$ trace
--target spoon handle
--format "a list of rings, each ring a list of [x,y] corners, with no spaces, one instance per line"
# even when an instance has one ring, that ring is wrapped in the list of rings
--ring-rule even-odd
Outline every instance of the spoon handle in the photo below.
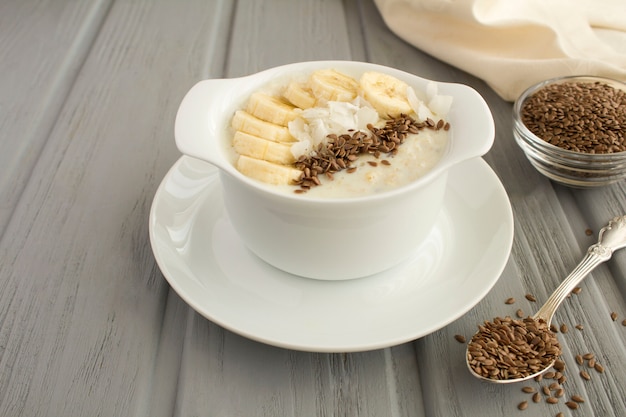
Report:
[[[626,246],[626,216],[620,216],[611,220],[607,226],[602,229],[599,234],[599,239],[597,243],[589,247],[585,256],[572,272],[568,276],[558,287],[533,317],[536,319],[541,318],[550,324],[553,314],[562,302],[571,292],[595,267],[611,258],[614,250],[620,249]]]

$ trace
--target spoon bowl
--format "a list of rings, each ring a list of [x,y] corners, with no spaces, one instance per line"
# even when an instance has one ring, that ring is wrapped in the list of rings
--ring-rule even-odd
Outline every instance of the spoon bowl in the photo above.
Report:
[[[598,242],[590,247],[581,261],[565,280],[561,283],[544,304],[531,318],[534,322],[544,323],[547,332],[555,311],[578,284],[598,265],[610,259],[615,251],[626,247],[626,216],[619,216],[612,219],[599,233]],[[473,358],[470,353],[470,341],[466,354],[466,364],[472,375],[480,379],[495,383],[515,383],[534,378],[551,368],[555,363],[558,356],[535,372],[518,378],[506,378],[502,379],[487,377],[477,372],[472,365]]]

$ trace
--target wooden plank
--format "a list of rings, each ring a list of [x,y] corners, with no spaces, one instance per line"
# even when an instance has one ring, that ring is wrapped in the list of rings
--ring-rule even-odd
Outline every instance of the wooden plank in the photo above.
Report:
[[[225,416],[231,415],[283,416],[306,415],[354,415],[373,416],[388,415],[397,416],[420,415],[419,384],[415,370],[415,357],[411,343],[392,348],[359,353],[313,353],[294,351],[273,347],[249,340],[225,330],[207,321],[198,315],[194,315],[186,336],[181,373],[181,388],[175,414],[180,416],[195,415]]]
[[[95,0],[79,2],[52,2],[8,0],[0,3],[0,60],[0,146],[0,238],[3,233],[57,117],[110,6],[111,0]]]
[[[348,29],[346,25],[346,12],[341,2],[299,1],[281,1],[275,2],[263,0],[239,2],[233,22],[229,52],[225,73],[229,77],[243,76],[268,68],[289,63],[314,60],[352,59],[353,46],[348,42]]]
[[[148,410],[172,411],[177,388],[176,370],[180,359],[182,338],[177,338],[179,328],[184,329],[187,309],[178,298],[168,297],[169,287],[155,265],[148,240],[148,213],[153,195],[163,175],[179,156],[173,141],[173,118],[184,92],[221,59],[219,42],[228,39],[218,32],[230,18],[229,4],[200,1],[186,3],[119,1],[112,6],[63,105],[6,231],[0,246],[2,256],[0,288],[0,369],[0,415],[88,415],[113,416],[146,414]],[[64,21],[74,15],[54,2],[61,16],[55,16],[53,8],[45,12],[46,19]],[[17,115],[16,126],[28,121],[28,115]],[[207,51],[219,56],[206,56]]]

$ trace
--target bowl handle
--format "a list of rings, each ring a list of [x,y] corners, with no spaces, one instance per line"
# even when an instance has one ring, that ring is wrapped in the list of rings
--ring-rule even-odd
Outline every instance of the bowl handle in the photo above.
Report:
[[[225,103],[230,101],[230,97],[234,94],[238,79],[210,79],[201,81],[194,85],[187,93],[180,104],[175,121],[175,141],[177,147],[183,154],[206,161],[226,171],[231,172],[235,169],[230,161],[226,158],[225,153],[223,136],[227,133],[227,126],[229,126],[229,115]]]
[[[470,87],[462,84],[448,84],[448,89],[446,93],[454,96],[456,101],[463,103],[463,120],[468,122],[460,129],[456,129],[452,125],[452,132],[454,139],[451,141],[452,145],[448,157],[449,166],[472,158],[482,156],[488,152],[493,144],[495,136],[495,128],[493,116],[489,107],[484,99],[477,91]]]

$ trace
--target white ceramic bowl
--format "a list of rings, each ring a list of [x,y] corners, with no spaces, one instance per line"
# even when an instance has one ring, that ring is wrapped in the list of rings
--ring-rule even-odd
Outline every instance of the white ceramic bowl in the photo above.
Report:
[[[399,70],[374,64],[348,61],[315,61],[284,65],[241,78],[204,80],[193,86],[184,98],[177,114],[175,126],[176,145],[182,153],[210,162],[219,168],[226,211],[233,226],[246,246],[259,257],[275,267],[296,275],[323,280],[342,280],[368,276],[393,267],[413,254],[429,233],[442,207],[448,169],[458,163],[485,154],[494,142],[494,125],[492,115],[483,98],[472,88],[459,84],[438,83],[439,94],[453,96],[453,104],[447,118],[451,125],[448,148],[442,158],[430,172],[408,185],[385,192],[363,197],[323,199],[294,193],[285,193],[243,175],[235,168],[226,151],[231,139],[230,122],[235,111],[242,108],[251,93],[268,83],[308,74],[318,69],[333,68],[358,79],[364,71],[377,71],[387,73],[406,82],[417,90],[424,90],[430,81]]]

